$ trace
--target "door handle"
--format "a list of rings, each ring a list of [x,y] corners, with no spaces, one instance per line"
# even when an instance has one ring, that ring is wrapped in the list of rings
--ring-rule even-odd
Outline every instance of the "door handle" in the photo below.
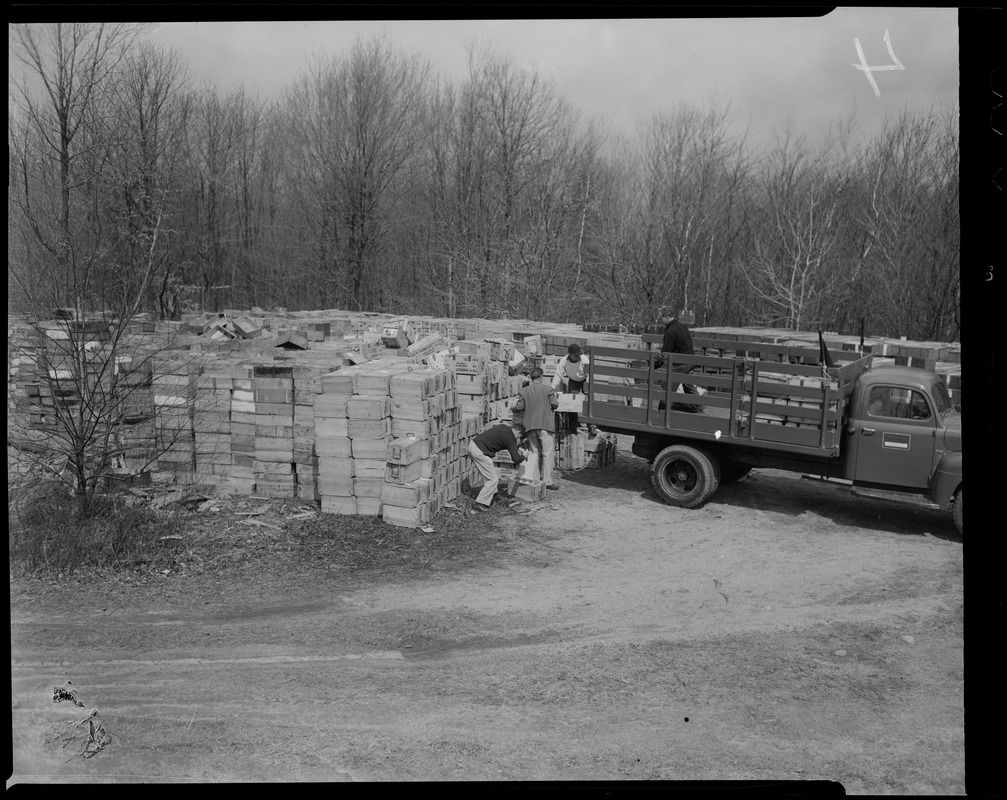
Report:
[[[870,436],[876,433],[876,429],[872,428],[867,428],[865,427],[861,429],[864,436]]]

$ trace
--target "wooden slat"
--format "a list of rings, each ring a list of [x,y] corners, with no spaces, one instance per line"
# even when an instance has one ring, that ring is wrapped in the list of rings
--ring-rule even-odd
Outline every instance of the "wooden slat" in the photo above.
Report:
[[[755,443],[772,442],[782,444],[802,446],[819,450],[820,432],[817,428],[808,428],[792,426],[767,424],[756,421],[754,428],[754,439]]]
[[[761,342],[726,341],[714,338],[694,337],[693,344],[696,349],[714,349],[734,353],[740,352],[749,353],[755,352],[765,355],[774,356],[777,361],[788,357],[790,348],[785,346]]]
[[[649,418],[650,424],[662,429],[671,428],[688,433],[699,431],[713,432],[720,429],[725,436],[729,432],[723,431],[724,421],[723,417],[717,417],[672,409],[651,409]]]
[[[755,406],[755,413],[759,415],[763,414],[782,417],[793,417],[818,423],[822,416],[821,408],[812,408],[789,405],[757,402]],[[835,422],[840,418],[840,414],[833,410],[827,410],[826,415],[828,421]],[[750,410],[747,403],[744,410]]]

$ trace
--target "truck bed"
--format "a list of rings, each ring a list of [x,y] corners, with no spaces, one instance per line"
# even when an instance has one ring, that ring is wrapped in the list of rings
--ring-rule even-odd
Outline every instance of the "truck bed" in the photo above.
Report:
[[[857,377],[870,366],[871,358],[845,352],[833,354],[834,368],[818,364],[818,350],[735,340],[695,339],[696,356],[596,347],[590,349],[591,367],[581,420],[605,430],[698,439],[817,456],[838,456],[847,403]],[[700,397],[675,390],[682,380],[706,390]],[[676,402],[701,406],[702,414],[675,409]],[[661,368],[654,366],[660,355],[671,356]],[[691,373],[680,372],[691,365]]]

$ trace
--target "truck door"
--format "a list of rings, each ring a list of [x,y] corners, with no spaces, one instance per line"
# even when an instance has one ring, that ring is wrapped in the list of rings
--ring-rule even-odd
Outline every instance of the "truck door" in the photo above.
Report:
[[[859,429],[854,433],[858,438],[855,480],[908,488],[926,488],[929,484],[935,449],[935,433],[937,425],[934,411],[926,395],[921,391],[905,387],[891,386],[872,386],[870,390],[866,411],[858,422]]]

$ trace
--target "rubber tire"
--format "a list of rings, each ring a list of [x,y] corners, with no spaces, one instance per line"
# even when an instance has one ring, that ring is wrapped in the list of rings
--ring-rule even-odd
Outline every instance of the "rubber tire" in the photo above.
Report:
[[[662,450],[654,461],[652,467],[652,482],[656,491],[663,501],[670,505],[686,508],[695,508],[703,504],[716,492],[720,482],[720,465],[716,458],[704,450],[686,445],[673,445]]]
[[[955,524],[959,534],[963,537],[963,523],[962,500],[962,490],[960,487],[955,496],[953,507],[953,516]]]
[[[747,476],[753,467],[750,465],[732,462],[728,462],[721,465],[720,474],[720,485],[728,484],[736,482]]]

